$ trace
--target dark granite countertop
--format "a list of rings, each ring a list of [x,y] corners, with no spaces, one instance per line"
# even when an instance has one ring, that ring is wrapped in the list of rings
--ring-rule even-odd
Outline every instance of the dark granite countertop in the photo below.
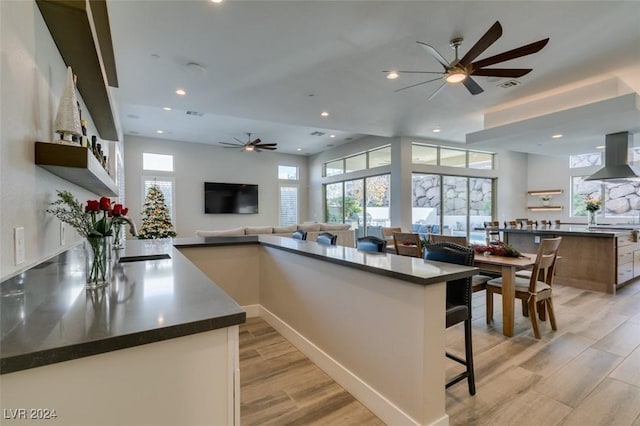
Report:
[[[246,317],[244,310],[179,252],[179,248],[247,244],[257,244],[422,285],[427,285],[477,274],[478,268],[429,261],[392,254],[367,252],[344,246],[326,246],[316,243],[269,235],[239,237],[179,238],[172,240],[130,240],[119,253],[120,257],[168,254],[171,258],[124,263],[115,261],[111,285],[101,290],[85,290],[82,246],[78,246],[1,283],[0,314],[0,374],[7,373],[173,338],[243,323]],[[8,295],[15,289],[23,290],[22,294]]]
[[[112,284],[101,290],[85,291],[84,265],[81,245],[67,251],[0,284],[0,327],[1,331],[0,352],[0,374],[7,373],[206,331],[244,323],[246,316],[244,310],[167,241],[153,240],[134,240],[127,243],[120,256],[166,253],[172,258],[139,262],[121,263],[114,262]],[[8,295],[15,289],[23,290],[22,294]]]
[[[594,226],[590,227],[586,225],[553,225],[549,227],[537,226],[539,227],[509,228],[499,228],[499,231],[513,233],[527,233],[541,235],[570,235],[596,237],[612,238],[623,235],[629,235],[633,229],[631,224],[628,228],[609,226]]]

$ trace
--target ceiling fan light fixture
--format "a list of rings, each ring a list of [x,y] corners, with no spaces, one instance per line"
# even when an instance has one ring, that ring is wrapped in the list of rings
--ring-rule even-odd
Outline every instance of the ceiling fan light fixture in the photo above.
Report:
[[[247,145],[245,148],[246,151],[252,151],[254,150],[254,146],[252,145]]]
[[[457,83],[461,82],[467,78],[467,74],[463,71],[458,69],[453,69],[446,77],[446,81],[449,83]]]

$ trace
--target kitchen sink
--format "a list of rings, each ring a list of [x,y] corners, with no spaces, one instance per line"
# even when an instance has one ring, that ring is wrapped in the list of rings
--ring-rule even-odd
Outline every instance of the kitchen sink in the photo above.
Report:
[[[135,262],[144,261],[154,260],[169,259],[171,258],[169,254],[154,254],[152,255],[127,256],[125,256],[120,258],[119,261],[121,263]]]

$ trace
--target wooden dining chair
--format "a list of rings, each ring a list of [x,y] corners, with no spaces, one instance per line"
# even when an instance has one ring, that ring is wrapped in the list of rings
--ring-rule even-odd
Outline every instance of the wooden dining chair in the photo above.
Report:
[[[515,297],[526,302],[528,309],[528,315],[530,319],[535,337],[541,339],[537,315],[538,303],[544,302],[546,310],[549,316],[552,330],[556,331],[557,327],[555,315],[553,308],[552,297],[552,288],[558,250],[562,237],[543,239],[540,244],[537,255],[536,261],[533,267],[530,279],[516,276],[515,285]],[[487,319],[487,323],[491,323],[493,316],[493,294],[502,294],[502,278],[497,278],[487,282],[486,305]]]
[[[398,255],[408,256],[422,258],[423,252],[423,248],[421,239],[419,234],[415,233],[400,233],[396,232],[393,235],[395,250]]]
[[[468,245],[466,236],[440,235],[442,234],[427,234],[427,239],[431,245],[432,244],[446,242],[453,243],[465,247]]]
[[[386,251],[386,245],[387,245],[386,241],[380,238],[373,236],[365,236],[357,239],[356,244],[356,249],[365,251],[369,251],[383,253]]]
[[[393,234],[397,232],[402,232],[402,231],[401,227],[382,227],[381,230],[381,234],[383,239],[386,240],[393,240]]]
[[[446,329],[464,321],[465,339],[465,358],[463,359],[449,352],[445,352],[446,357],[455,361],[465,366],[465,371],[448,380],[446,384],[446,388],[466,378],[468,382],[469,393],[475,396],[475,377],[473,359],[471,318],[472,320],[471,293],[471,277],[467,277],[446,282]],[[425,259],[462,265],[473,266],[474,258],[474,249],[447,242],[430,244],[425,247]]]

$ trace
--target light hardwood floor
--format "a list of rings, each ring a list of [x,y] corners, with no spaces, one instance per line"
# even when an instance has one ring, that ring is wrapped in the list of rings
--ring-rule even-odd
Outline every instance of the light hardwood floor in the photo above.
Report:
[[[511,338],[502,337],[501,304],[496,295],[494,321],[490,326],[485,323],[485,291],[474,294],[473,338],[477,393],[471,398],[464,381],[447,390],[446,410],[450,417],[450,425],[591,425],[640,426],[640,280],[623,288],[614,296],[555,285],[554,302],[559,331],[553,332],[547,322],[540,322],[542,340],[534,339],[528,318],[522,316],[519,303],[516,310],[515,335]],[[308,425],[381,425],[381,421],[312,363],[260,318],[251,318],[240,329],[241,425]],[[463,329],[460,325],[447,330],[447,349],[463,355]],[[451,361],[446,375],[454,375],[461,368]]]

